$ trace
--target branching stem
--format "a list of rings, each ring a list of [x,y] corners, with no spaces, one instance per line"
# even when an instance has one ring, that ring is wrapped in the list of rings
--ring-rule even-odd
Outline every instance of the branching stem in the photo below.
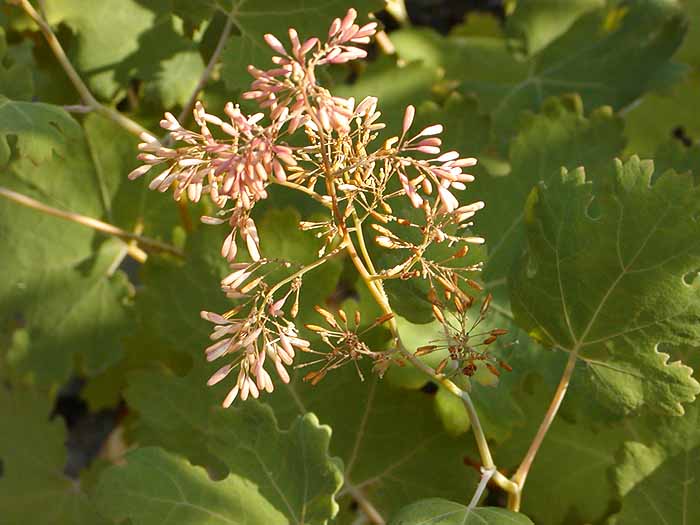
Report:
[[[129,132],[139,137],[145,133],[151,135],[148,131],[138,123],[115,110],[98,102],[80,77],[68,58],[55,34],[48,23],[35,9],[28,0],[13,0],[37,23],[49,46],[77,91],[85,106],[91,108],[122,127]]]
[[[345,480],[345,486],[347,491],[357,503],[372,524],[379,525],[385,525],[386,521],[380,513],[362,492],[362,491],[351,483]]]
[[[205,88],[217,64],[231,33],[234,21],[234,14],[239,4],[234,2],[234,8],[228,14],[226,22],[213,53],[210,58],[205,69],[199,79],[196,86],[187,102],[183,107],[178,117],[178,121],[184,123],[186,118],[190,115],[193,109],[200,92]]]
[[[126,241],[136,241],[144,249],[148,251],[165,252],[183,258],[183,253],[175,247],[160,241],[129,232],[111,224],[79,214],[58,209],[4,187],[0,187],[0,195],[16,203],[68,221],[83,225],[108,235],[114,236]],[[132,246],[129,250],[129,254],[137,261],[142,262],[146,261],[146,255],[142,249]]]

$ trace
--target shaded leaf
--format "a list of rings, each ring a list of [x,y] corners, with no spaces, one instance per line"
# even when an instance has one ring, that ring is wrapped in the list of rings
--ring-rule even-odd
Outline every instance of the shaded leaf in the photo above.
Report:
[[[610,524],[643,524],[692,523],[700,518],[700,506],[696,497],[698,480],[700,476],[700,406],[697,401],[688,408],[684,417],[660,417],[656,415],[625,421],[625,443],[618,451],[617,460],[613,475],[616,491],[622,502],[621,512],[611,519]],[[694,365],[700,363],[698,356],[684,352]],[[675,353],[678,349],[666,348]]]
[[[49,400],[32,391],[22,390],[10,391],[0,385],[0,417],[3,427],[0,437],[0,507],[3,525],[22,525],[28,522],[29,515],[32,523],[38,525],[100,525],[107,522],[98,514],[85,493],[79,481],[66,476],[63,471],[67,459],[65,447],[66,431],[63,422],[59,419],[50,420],[51,406]]]
[[[446,500],[434,498],[419,501],[404,508],[390,521],[388,525],[526,525],[534,523],[524,515],[495,507],[480,507],[470,508],[460,504]]]
[[[31,70],[27,65],[18,60],[9,52],[4,29],[0,27],[0,95],[16,100],[31,100],[34,89],[32,74]]]
[[[681,9],[671,0],[645,0],[621,7],[596,11],[582,17],[565,33],[529,59],[519,60],[511,52],[506,41],[498,38],[442,37],[427,29],[400,30],[391,36],[400,55],[408,61],[421,60],[427,65],[444,68],[446,78],[458,81],[460,91],[477,95],[482,105],[492,116],[498,147],[504,150],[517,125],[520,113],[524,109],[537,110],[548,97],[575,91],[579,93],[588,109],[606,104],[617,110],[629,104],[646,91],[675,82],[684,69],[670,62],[671,57],[682,41],[686,23]]]
[[[334,372],[316,388],[301,381],[304,371],[296,372],[289,386],[277,383],[275,392],[266,396],[264,400],[272,406],[281,425],[291,424],[298,416],[312,412],[334,429],[330,450],[341,458],[345,466],[345,482],[360,491],[386,517],[402,506],[422,496],[460,497],[475,488],[477,472],[463,464],[464,455],[476,453],[463,438],[455,439],[433,429],[439,425],[427,395],[420,392],[402,392],[380,382],[365,370],[367,381],[361,382],[351,365]],[[230,384],[220,384],[208,389],[204,383],[213,370],[196,363],[193,371],[185,378],[146,372],[132,375],[126,396],[130,405],[139,411],[141,418],[134,428],[135,436],[141,443],[160,444],[170,450],[184,454],[197,463],[207,465],[218,473],[226,473],[227,465],[223,449],[215,449],[207,444],[217,439],[214,418]],[[429,487],[423,480],[426,471],[442,473]]]
[[[86,10],[84,3],[79,0],[55,0],[47,4],[47,17],[51,24],[65,23],[76,35],[74,45],[67,49],[74,62],[93,91],[100,97],[111,99],[119,89],[125,89],[131,79],[139,79],[151,83],[151,87],[159,96],[166,108],[176,103],[184,104],[195,86],[204,66],[193,42],[186,38],[176,19],[169,13],[166,0],[151,0],[144,2],[133,0],[107,0],[96,3]]]
[[[97,247],[92,229],[52,217],[1,198],[0,203],[0,238],[5,248],[0,293],[3,317],[20,321],[29,343],[13,349],[13,365],[22,373],[31,373],[39,382],[54,383],[64,381],[75,367],[75,356],[81,356],[83,370],[90,375],[102,370],[119,359],[121,353],[120,336],[128,321],[127,301],[131,290],[124,274],[114,266],[124,255],[122,241],[112,240]],[[92,217],[102,217],[106,202],[80,126],[60,108],[44,104],[16,102],[5,99],[0,102],[1,131],[0,156],[5,168],[0,184],[52,206]]]
[[[529,54],[535,54],[567,31],[576,20],[589,11],[605,6],[605,0],[575,0],[564,3],[557,0],[527,0],[515,3],[515,10],[506,18],[506,30],[508,35],[521,40],[525,51]]]
[[[235,460],[245,465],[240,474],[235,468],[224,480],[213,481],[202,468],[193,466],[183,459],[158,448],[139,448],[127,454],[125,466],[111,468],[102,474],[96,493],[97,503],[104,514],[119,521],[129,517],[135,525],[143,525],[167,521],[176,515],[177,523],[189,525],[215,523],[235,523],[257,525],[298,523],[323,524],[338,510],[332,498],[342,478],[339,470],[326,455],[329,429],[319,426],[312,415],[300,420],[289,432],[288,436],[277,429],[271,414],[249,403],[235,430],[257,433],[262,439],[257,440],[258,448],[248,448],[250,441],[243,445],[242,455]],[[285,443],[269,443],[276,438],[289,438]],[[298,447],[307,451],[310,457],[297,452]]]
[[[590,396],[590,388],[585,382],[585,364],[579,363],[567,395],[556,418],[547,433],[530,470],[523,490],[522,511],[540,525],[559,525],[565,523],[597,523],[608,515],[616,500],[609,472],[617,463],[616,451],[624,439],[625,433],[618,424],[606,423],[610,418],[604,408]],[[512,394],[526,415],[521,426],[514,428],[510,439],[499,445],[493,453],[502,468],[509,472],[515,471],[529,448],[548,407],[565,364],[566,356],[532,346],[514,352],[509,361],[514,368],[517,380],[512,387]]]

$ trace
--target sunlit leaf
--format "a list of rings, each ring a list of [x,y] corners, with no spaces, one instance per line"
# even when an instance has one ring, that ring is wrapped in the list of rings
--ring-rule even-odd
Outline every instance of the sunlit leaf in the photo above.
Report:
[[[697,211],[697,190],[690,176],[669,172],[656,178],[652,185],[653,163],[633,158],[624,164],[618,161],[610,168],[588,174],[595,183],[587,182],[582,170],[567,172],[549,184],[541,183],[529,196],[525,217],[528,234],[528,252],[513,270],[511,292],[514,312],[519,323],[547,345],[573,352],[585,362],[597,395],[612,406],[625,411],[636,411],[646,405],[669,413],[683,414],[682,403],[691,402],[700,391],[700,385],[691,375],[693,370],[679,362],[669,362],[669,356],[658,349],[659,344],[691,345],[697,340],[698,296],[695,287],[684,283],[684,275],[700,266],[699,225],[691,218]]]

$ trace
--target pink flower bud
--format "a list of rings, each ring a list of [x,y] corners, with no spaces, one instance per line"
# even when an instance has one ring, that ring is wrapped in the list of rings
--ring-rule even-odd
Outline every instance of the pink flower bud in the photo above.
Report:
[[[147,172],[152,168],[152,164],[145,164],[135,169],[129,173],[128,178],[129,180],[133,180],[141,176]]]
[[[416,137],[425,136],[437,135],[443,132],[443,125],[437,124],[424,128]]]
[[[420,152],[428,154],[436,154],[440,152],[440,150],[438,147],[430,146],[420,146],[416,148],[411,148],[414,149]]]
[[[439,186],[438,191],[440,198],[445,208],[449,212],[454,211],[459,205],[458,201],[444,186]]]
[[[458,167],[470,167],[476,165],[478,161],[477,160],[476,158],[464,158],[457,160],[454,162],[452,162],[451,166]]]
[[[307,54],[319,41],[319,39],[315,37],[314,37],[305,41],[302,45],[299,52],[301,56],[303,56]]]
[[[406,107],[403,119],[403,127],[402,129],[404,135],[411,126],[413,122],[415,114],[415,108],[412,104]]]
[[[355,20],[357,16],[357,11],[351,7],[347,12],[341,23],[340,28],[341,32],[346,30],[351,27]]]
[[[459,158],[459,153],[456,151],[450,151],[445,153],[444,153],[435,159],[436,162],[447,162],[455,160]]]
[[[239,390],[239,386],[237,384],[228,394],[221,405],[225,408],[229,408],[235,400],[238,394]]]
[[[283,55],[287,55],[287,51],[282,44],[274,35],[268,33],[263,36],[265,41],[274,51]]]
[[[342,22],[339,18],[335,18],[332,22],[330,27],[329,29],[328,36],[331,38],[337,34],[341,27]]]

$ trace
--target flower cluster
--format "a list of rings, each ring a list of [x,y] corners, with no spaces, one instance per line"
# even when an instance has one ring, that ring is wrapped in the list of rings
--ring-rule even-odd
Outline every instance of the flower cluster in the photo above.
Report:
[[[452,312],[446,311],[443,304],[434,297],[433,302],[433,310],[437,319],[442,323],[445,334],[445,338],[419,348],[415,352],[416,356],[426,355],[439,350],[446,350],[448,354],[436,368],[436,373],[444,373],[449,367],[452,375],[461,374],[470,377],[475,374],[480,363],[495,376],[500,376],[500,369],[511,371],[511,367],[504,361],[495,357],[491,352],[493,345],[499,337],[508,334],[507,330],[496,328],[480,332],[476,330],[485,319],[491,302],[491,294],[484,298],[478,315],[471,320],[467,312],[468,307],[457,301],[456,311]]]
[[[221,255],[228,260],[232,271],[221,283],[222,290],[237,306],[222,315],[204,311],[201,316],[215,325],[211,337],[214,343],[205,350],[207,360],[225,359],[229,361],[212,376],[208,384],[216,384],[237,370],[237,378],[223,404],[228,407],[235,398],[258,397],[262,391],[272,392],[274,386],[269,371],[274,367],[277,377],[288,383],[297,350],[321,356],[310,364],[321,364],[320,369],[305,375],[314,385],[332,369],[366,356],[383,369],[390,360],[391,351],[373,351],[362,340],[364,333],[384,323],[393,323],[390,310],[362,329],[358,317],[351,324],[342,310],[335,315],[325,308],[316,308],[327,326],[304,325],[310,336],[304,338],[295,324],[304,275],[340,254],[347,253],[367,282],[373,283],[395,278],[428,280],[434,297],[438,287],[462,314],[474,301],[464,287],[479,288],[469,275],[480,266],[463,262],[471,244],[482,244],[484,240],[469,233],[474,215],[485,205],[481,201],[461,206],[454,192],[463,190],[475,177],[463,171],[478,162],[453,151],[441,151],[443,126],[435,124],[413,132],[416,109],[409,105],[405,111],[400,134],[375,145],[384,126],[375,96],[359,100],[335,96],[317,81],[317,67],[365,58],[367,52],[359,46],[369,43],[378,23],[357,24],[357,13],[352,9],[332,22],[326,38],[301,39],[296,30],[288,29],[289,46],[268,33],[264,39],[274,53],[271,69],[248,67],[254,81],[241,98],[256,103],[261,111],[248,116],[234,103],[225,104],[225,119],[209,113],[199,101],[194,108],[195,131],[187,129],[169,112],[160,123],[170,136],[165,142],[144,135],[139,159],[144,163],[128,176],[135,179],[157,166],[158,171],[149,188],[163,192],[171,188],[175,199],[197,202],[207,194],[218,212],[201,220],[208,224],[228,224],[229,231],[221,247]],[[271,184],[299,191],[323,205],[328,212],[324,219],[300,222],[300,229],[314,232],[323,243],[316,261],[305,266],[265,257],[254,219],[254,204],[268,197]],[[401,263],[387,268],[372,263],[362,233],[373,231],[376,246],[400,255]],[[327,353],[313,349],[309,340],[313,334],[331,349]],[[238,236],[248,252],[250,262],[240,262]],[[439,301],[432,299],[438,319],[442,311]],[[381,284],[370,284],[378,294],[384,293]]]

